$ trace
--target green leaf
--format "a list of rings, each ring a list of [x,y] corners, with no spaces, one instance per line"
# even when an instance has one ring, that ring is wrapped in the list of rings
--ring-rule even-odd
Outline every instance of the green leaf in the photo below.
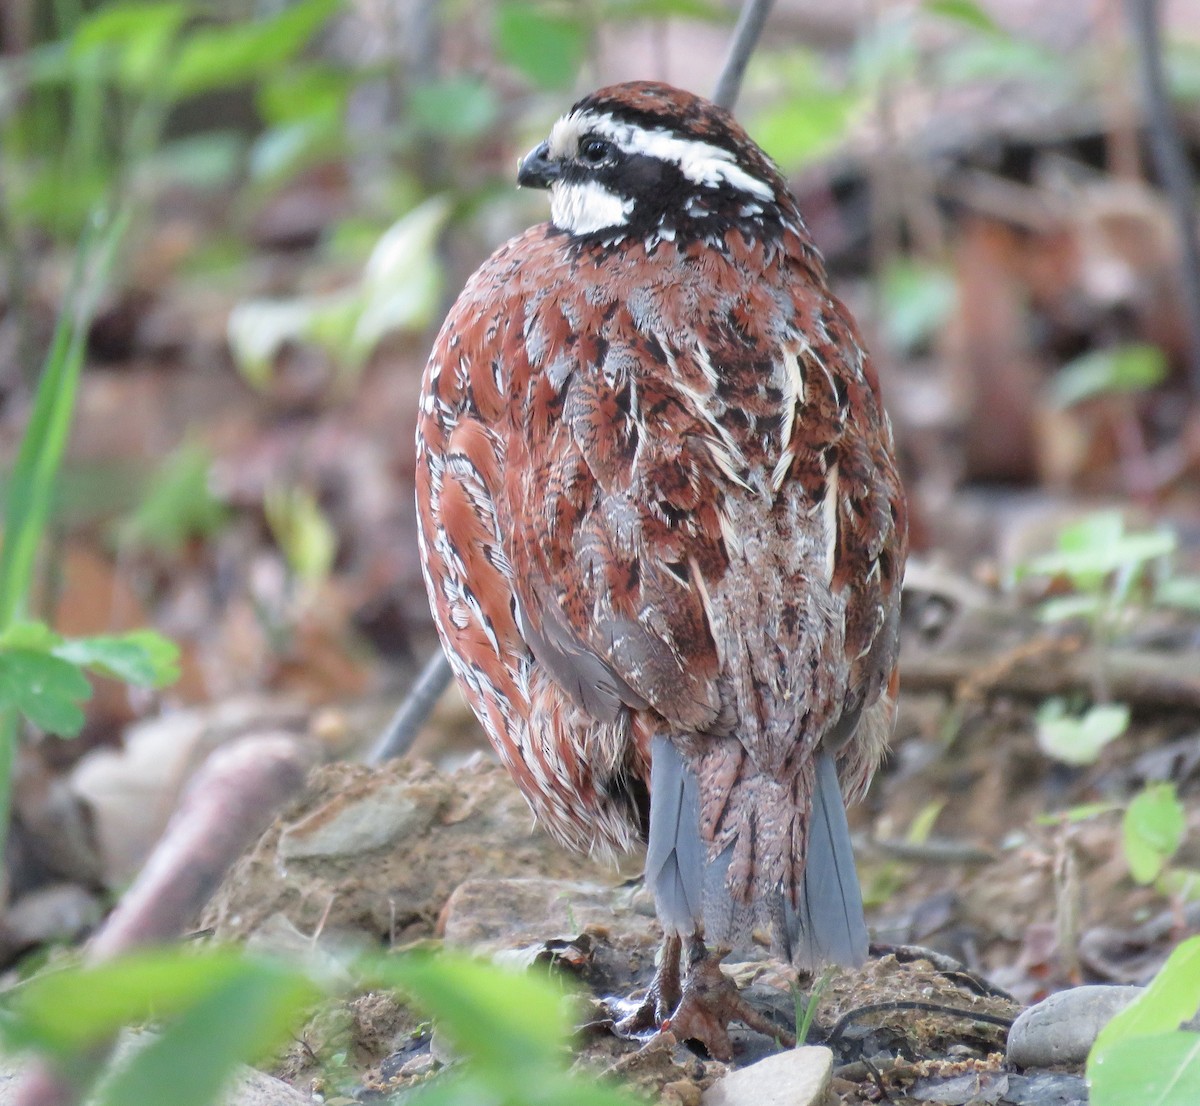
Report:
[[[1159,347],[1147,344],[1130,344],[1123,346],[1092,351],[1073,360],[1062,367],[1054,378],[1052,392],[1054,402],[1061,407],[1068,407],[1100,395],[1137,393],[1158,386],[1166,379],[1168,367],[1165,355]]]
[[[569,1035],[567,1012],[563,1009],[562,992],[545,978],[507,970],[460,955],[446,954],[434,956],[418,952],[373,965],[373,971],[387,985],[399,988],[436,1021],[459,1050],[482,1065],[490,1073],[512,1072],[508,1081],[519,1085],[523,1069],[560,1066]]]
[[[188,35],[180,48],[177,60],[170,70],[170,87],[177,97],[192,96],[202,92],[249,83],[268,74],[297,54],[340,6],[341,0],[301,0],[272,17],[248,23],[231,23],[225,26],[203,28]]]
[[[93,669],[104,675],[138,686],[160,688],[175,682],[179,677],[179,649],[173,642],[150,630],[138,630],[121,635],[109,635],[69,640],[54,648],[54,655],[80,667]]]
[[[198,951],[187,947],[146,949],[98,965],[74,966],[38,976],[7,996],[6,1017],[0,1019],[0,1036],[13,1048],[35,1048],[66,1059],[111,1038],[122,1027],[142,1024],[152,1019],[175,1016],[248,973],[275,979],[282,971],[289,980],[295,976],[272,961],[252,960],[238,950],[220,948]]]
[[[1043,703],[1035,716],[1036,734],[1039,747],[1050,756],[1067,764],[1082,765],[1094,763],[1105,746],[1128,730],[1131,712],[1125,703],[1095,704],[1079,716],[1068,715],[1062,699],[1051,699]]]
[[[1090,1106],[1192,1106],[1200,1101],[1200,1033],[1176,1031],[1120,1041],[1108,1047],[1088,1066]]]
[[[186,4],[157,2],[153,3],[118,3],[104,6],[81,22],[71,39],[71,57],[78,67],[88,55],[108,57],[114,79],[127,88],[143,92],[149,91],[162,77],[170,63],[174,44],[189,13]]]
[[[1057,551],[1032,558],[1017,568],[1017,575],[1065,576],[1080,590],[1098,590],[1109,575],[1120,570],[1133,571],[1173,552],[1177,545],[1175,533],[1164,530],[1127,533],[1120,511],[1096,512],[1066,527],[1059,534]]]
[[[1005,35],[1006,33],[995,21],[975,0],[925,0],[923,7],[929,14],[950,20],[979,31],[991,34]]]
[[[32,578],[34,560],[40,544],[72,418],[86,334],[129,218],[125,215],[106,224],[94,222],[77,249],[75,273],[38,384],[31,415],[22,438],[12,476],[3,529],[3,546],[0,552],[0,629],[15,621],[24,605]]]
[[[1088,1056],[1087,1071],[1092,1106],[1126,1106],[1131,1103],[1155,1106],[1188,1106],[1200,1100],[1200,1034],[1177,1031],[1183,1022],[1195,1016],[1200,1005],[1200,936],[1194,936],[1179,944],[1143,993],[1103,1027]]]
[[[506,0],[497,6],[495,17],[495,41],[499,56],[539,87],[554,89],[568,86],[574,79],[587,49],[587,34],[579,19],[546,8],[542,5],[514,0]]]
[[[1147,884],[1153,882],[1181,844],[1186,830],[1186,819],[1184,807],[1178,798],[1173,783],[1160,783],[1146,786],[1132,801],[1127,809],[1123,823],[1123,836],[1125,852],[1132,876],[1138,883]]]
[[[0,652],[0,709],[11,707],[21,712],[34,724],[49,733],[65,737],[73,737],[81,730],[84,720],[83,711],[75,704],[88,700],[92,693],[91,684],[75,665],[44,652],[21,649],[6,649]]]
[[[208,538],[226,525],[230,516],[227,508],[213,493],[211,485],[212,456],[204,446],[190,442],[182,445],[166,460],[154,475],[137,510],[118,527],[118,539],[137,547],[143,547],[169,554],[176,552],[191,538]]]
[[[958,300],[957,286],[952,275],[944,268],[907,260],[895,260],[888,265],[883,275],[881,290],[884,319],[883,324],[884,333],[891,347],[903,352],[911,352],[934,336],[951,317],[956,309]]]
[[[753,117],[749,129],[756,140],[772,159],[786,169],[795,169],[812,162],[826,154],[841,141],[861,101],[857,92],[825,90],[792,96],[779,105],[758,113]]]
[[[168,1094],[170,1106],[210,1106],[238,1064],[259,1059],[285,1041],[319,993],[301,973],[278,965],[245,961],[237,971],[189,1006],[153,1040],[138,1051],[128,1064],[106,1083],[100,1106],[126,1106],[131,1103],[166,1103]]]
[[[1200,935],[1187,938],[1176,947],[1142,994],[1113,1018],[1096,1038],[1090,1059],[1118,1041],[1154,1035],[1176,1029],[1185,1021],[1195,1016],[1200,1008]]]
[[[267,523],[291,570],[302,581],[311,585],[319,584],[327,578],[332,568],[337,548],[336,532],[321,510],[314,495],[305,488],[295,487],[289,489],[276,488],[269,491],[263,501]]]

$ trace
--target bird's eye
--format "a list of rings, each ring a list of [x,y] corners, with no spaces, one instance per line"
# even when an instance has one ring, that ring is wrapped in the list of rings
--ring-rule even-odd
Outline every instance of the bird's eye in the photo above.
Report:
[[[589,165],[599,165],[608,159],[613,152],[614,148],[610,142],[594,137],[587,137],[580,141],[579,156],[580,160]]]

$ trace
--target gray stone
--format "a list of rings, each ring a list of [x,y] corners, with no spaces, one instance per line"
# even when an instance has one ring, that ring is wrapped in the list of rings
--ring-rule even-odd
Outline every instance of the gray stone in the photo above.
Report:
[[[279,840],[278,855],[284,861],[339,857],[354,857],[400,843],[407,837],[415,837],[425,832],[437,817],[438,809],[434,803],[416,801],[402,781],[371,793],[354,796],[340,796],[284,830]]]
[[[1143,992],[1143,988],[1132,986],[1087,985],[1052,994],[1019,1015],[1008,1033],[1007,1059],[1019,1068],[1041,1068],[1064,1065],[1082,1065],[1100,1031],[1112,1018]]]
[[[804,1046],[773,1055],[747,1067],[729,1073],[702,1094],[701,1106],[825,1106],[831,1099],[832,1053],[827,1047]]]

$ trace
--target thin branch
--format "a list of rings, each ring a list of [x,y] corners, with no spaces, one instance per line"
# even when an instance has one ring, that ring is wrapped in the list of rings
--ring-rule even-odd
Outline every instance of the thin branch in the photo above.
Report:
[[[417,735],[431,713],[451,679],[451,669],[443,651],[439,647],[430,659],[373,749],[368,759],[370,764],[379,764],[405,755],[411,747]]]
[[[1195,184],[1173,115],[1162,60],[1160,0],[1126,0],[1126,9],[1133,37],[1147,131],[1157,172],[1172,208],[1181,251],[1181,292],[1190,345],[1190,376],[1193,395],[1200,400],[1200,242],[1197,235],[1195,208]]]
[[[720,106],[732,111],[738,97],[749,60],[760,38],[763,28],[772,6],[773,0],[747,0],[744,4],[734,31],[734,36],[717,82],[712,100]]]

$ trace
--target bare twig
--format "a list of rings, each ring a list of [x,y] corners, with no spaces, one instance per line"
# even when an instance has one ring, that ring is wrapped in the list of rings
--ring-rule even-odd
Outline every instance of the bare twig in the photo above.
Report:
[[[370,764],[378,764],[403,756],[408,751],[451,679],[451,669],[443,651],[439,648],[428,662],[372,751],[368,759]]]
[[[997,655],[972,651],[910,656],[902,663],[901,679],[907,692],[940,692],[959,697],[965,691],[974,699],[1000,694],[1038,700],[1051,696],[1090,691],[1094,682],[1095,650],[1086,648],[1073,652],[1044,652],[1017,663],[998,666],[987,679],[979,679],[979,672],[997,660]],[[1200,659],[1193,651],[1167,657],[1159,653],[1120,649],[1109,651],[1104,663],[1109,690],[1113,698],[1140,707],[1164,710],[1200,711]]]
[[[1173,116],[1163,68],[1159,0],[1125,0],[1134,43],[1146,125],[1155,166],[1172,208],[1180,244],[1183,309],[1189,333],[1191,386],[1194,395],[1200,399],[1200,244],[1198,240],[1194,202],[1195,182]]]
[[[143,945],[157,943],[176,937],[197,914],[243,849],[260,835],[281,803],[303,784],[308,760],[290,736],[267,735],[243,740],[214,752],[197,774],[159,842],[136,879],[86,949],[87,960],[99,963]],[[108,1059],[110,1049],[99,1049],[73,1069],[71,1081],[41,1062],[31,1065],[22,1076],[11,1100],[15,1106],[72,1106],[88,1080]]]
[[[732,110],[739,94],[748,62],[759,40],[764,25],[772,6],[773,0],[745,0],[734,32],[734,36],[718,79],[712,99],[719,106]]]

